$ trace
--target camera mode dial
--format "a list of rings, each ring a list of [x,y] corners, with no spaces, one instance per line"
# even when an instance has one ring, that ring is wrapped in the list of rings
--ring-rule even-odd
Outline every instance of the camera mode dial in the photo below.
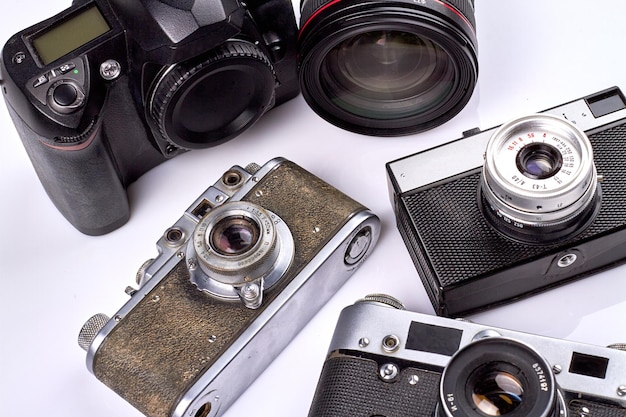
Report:
[[[219,144],[237,135],[250,126],[273,105],[276,76],[270,60],[256,45],[245,41],[235,40],[226,42],[200,58],[174,65],[168,68],[154,85],[147,110],[162,139],[171,144],[184,149],[201,149]]]

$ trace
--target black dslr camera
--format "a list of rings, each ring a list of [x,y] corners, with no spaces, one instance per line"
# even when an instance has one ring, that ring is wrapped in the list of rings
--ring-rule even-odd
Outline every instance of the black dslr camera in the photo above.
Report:
[[[400,302],[386,295],[372,295],[342,310],[309,412],[309,417],[359,417],[364,416],[409,417],[485,417],[496,416],[521,417],[626,417],[626,352],[622,344],[601,347],[489,327],[473,323],[404,311]]]
[[[295,50],[297,31],[292,5],[288,0],[252,0],[242,3],[236,0],[94,0],[74,2],[70,8],[13,36],[2,51],[2,87],[9,112],[46,192],[65,217],[81,232],[91,235],[108,233],[124,224],[130,218],[126,187],[149,169],[183,151],[209,147],[232,138],[250,126],[268,110],[299,94]]]
[[[448,316],[464,315],[541,291],[619,264],[626,259],[626,179],[624,168],[626,157],[626,100],[619,88],[611,88],[540,113],[519,118],[493,129],[467,132],[462,139],[388,163],[387,170],[392,201],[395,208],[398,227],[415,264],[437,314]]]

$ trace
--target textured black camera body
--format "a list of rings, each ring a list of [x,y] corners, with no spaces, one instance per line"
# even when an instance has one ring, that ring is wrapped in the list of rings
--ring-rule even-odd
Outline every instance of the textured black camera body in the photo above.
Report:
[[[244,6],[236,0],[196,0],[182,1],[150,0],[75,1],[70,8],[11,37],[2,51],[2,89],[9,112],[36,171],[48,195],[64,216],[81,232],[91,235],[108,233],[124,224],[130,216],[125,188],[149,169],[183,151],[209,147],[230,139],[249,127],[268,110],[298,94],[295,54],[297,30],[291,3],[286,0],[250,1]]]
[[[548,239],[552,229],[520,223],[486,201],[484,195],[485,149],[498,128],[482,131],[469,131],[462,139],[388,163],[387,170],[391,197],[395,210],[398,227],[437,314],[447,316],[463,315],[533,294],[614,266],[624,261],[626,256],[626,179],[623,163],[626,158],[626,102],[619,88],[611,88],[537,114],[536,119],[560,120],[578,129],[591,143],[597,179],[585,180],[584,185],[597,184],[597,190],[588,192],[591,199],[581,218],[568,223],[556,238]],[[560,173],[552,178],[558,180],[566,175]],[[522,182],[540,183],[524,177]],[[517,171],[513,178],[523,177]],[[513,199],[506,193],[502,199]],[[532,197],[535,189],[526,194]]]
[[[401,303],[387,296],[378,294],[367,297],[342,311],[324,363],[309,413],[310,417],[382,416],[387,417],[481,417],[493,415],[528,416],[560,416],[626,417],[626,402],[623,395],[626,372],[626,352],[606,347],[600,347],[484,326],[478,324],[400,310]]]
[[[207,189],[163,235],[157,243],[159,255],[142,266],[139,275],[139,288],[126,290],[132,297],[111,319],[101,314],[93,316],[80,331],[79,343],[87,352],[87,368],[102,382],[148,417],[215,417],[221,415],[265,369],[321,307],[366,260],[376,244],[380,229],[380,219],[362,205],[294,163],[277,157],[262,166],[232,167],[212,186]]]

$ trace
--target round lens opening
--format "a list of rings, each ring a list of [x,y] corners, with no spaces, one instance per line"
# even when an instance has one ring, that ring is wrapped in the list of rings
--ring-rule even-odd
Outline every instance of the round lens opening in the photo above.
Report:
[[[211,243],[213,248],[221,255],[240,255],[250,250],[255,245],[259,238],[260,231],[258,225],[246,217],[238,216],[232,216],[220,220],[215,226],[211,235]]]
[[[394,119],[412,116],[424,113],[442,103],[453,89],[456,74],[451,58],[441,46],[429,39],[412,33],[390,30],[378,30],[369,32],[360,33],[341,42],[329,51],[323,60],[320,77],[323,90],[332,102],[343,110],[358,116],[376,119]]]
[[[552,177],[561,169],[563,162],[563,158],[559,150],[552,146],[544,143],[533,143],[522,148],[519,152],[516,160],[517,166],[521,173],[527,177],[533,179],[544,179]]]
[[[471,394],[472,400],[479,411],[485,415],[490,416],[498,416],[508,414],[515,410],[519,407],[523,400],[524,390],[521,382],[509,372],[495,370],[490,366],[488,371],[480,374],[474,382]]]

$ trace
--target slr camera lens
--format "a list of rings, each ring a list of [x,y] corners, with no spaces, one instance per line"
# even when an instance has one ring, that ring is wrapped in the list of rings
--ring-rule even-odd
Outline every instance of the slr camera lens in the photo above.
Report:
[[[439,407],[439,417],[469,416],[484,417],[498,416],[517,417],[557,417],[565,406],[549,364],[532,348],[518,341],[497,337],[490,337],[473,342],[455,354],[444,371],[441,382],[441,395]]]
[[[262,298],[262,292],[269,289],[280,281],[291,264],[295,251],[294,241],[288,226],[275,214],[255,204],[244,201],[224,202],[208,212],[197,224],[186,249],[190,279],[197,288],[219,298],[230,300],[236,300],[242,298],[242,288],[248,286],[247,293],[243,295],[244,303],[252,308],[257,308]]]
[[[487,146],[481,181],[481,194],[483,214],[496,230],[515,240],[527,243],[544,244],[573,237],[583,231],[593,220],[600,206],[600,193],[591,144],[585,133],[565,119],[547,114],[537,114],[514,120],[499,127],[492,136]]]
[[[328,0],[324,1],[304,0],[301,6],[300,55],[300,84],[304,97],[311,108],[328,121],[342,128],[364,134],[383,136],[405,135],[436,127],[456,115],[466,104],[474,89],[478,72],[473,0],[433,1],[396,1]]]

